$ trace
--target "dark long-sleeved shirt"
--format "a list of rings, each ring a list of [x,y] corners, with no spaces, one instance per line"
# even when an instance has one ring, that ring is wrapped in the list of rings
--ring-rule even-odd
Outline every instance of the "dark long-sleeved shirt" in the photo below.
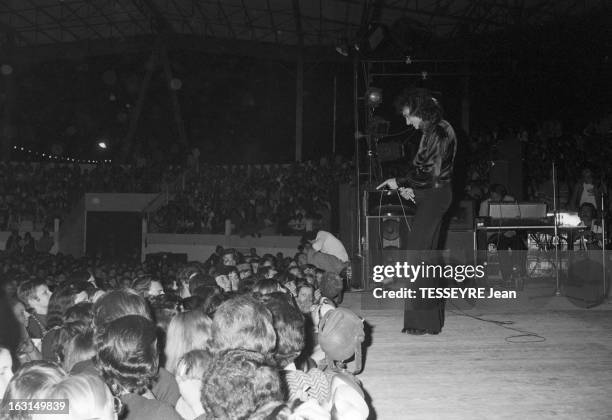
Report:
[[[407,187],[419,189],[438,188],[451,182],[457,145],[457,140],[456,135],[451,125],[447,122],[443,120],[433,126],[424,128],[418,149],[408,173],[404,176],[396,179],[397,183],[400,187]]]

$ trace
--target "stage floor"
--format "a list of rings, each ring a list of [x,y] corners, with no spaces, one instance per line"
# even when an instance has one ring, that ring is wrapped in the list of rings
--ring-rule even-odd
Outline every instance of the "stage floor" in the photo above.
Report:
[[[347,293],[343,304],[363,316],[371,327],[371,340],[366,351],[364,371],[359,375],[373,407],[372,419],[595,419],[612,419],[612,304],[604,303],[592,309],[581,309],[563,297],[548,297],[554,290],[554,285],[531,282],[513,301],[481,300],[473,307],[463,300],[448,300],[445,326],[441,334],[436,336],[411,336],[402,334],[402,301],[380,303],[378,309],[368,297],[368,292]],[[470,316],[499,321],[512,321],[510,327],[534,333],[540,336],[508,338],[522,333],[494,324],[475,319]]]

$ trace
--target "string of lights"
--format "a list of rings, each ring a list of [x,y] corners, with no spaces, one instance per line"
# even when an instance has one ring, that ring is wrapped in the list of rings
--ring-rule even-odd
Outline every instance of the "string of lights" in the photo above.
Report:
[[[93,159],[76,159],[71,157],[63,156],[58,156],[51,153],[43,152],[38,152],[22,146],[13,145],[13,150],[25,153],[39,158],[43,158],[49,161],[66,162],[89,164],[112,163],[112,160],[108,159],[99,160]]]

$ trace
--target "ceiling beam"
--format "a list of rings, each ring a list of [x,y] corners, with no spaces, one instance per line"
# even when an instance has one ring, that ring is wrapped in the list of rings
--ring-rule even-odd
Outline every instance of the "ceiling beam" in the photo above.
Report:
[[[75,57],[92,57],[110,55],[132,54],[150,50],[158,38],[157,34],[131,37],[58,43],[35,45],[14,48],[13,55],[15,62],[34,63],[66,59],[71,59]],[[167,46],[169,51],[189,51],[220,55],[231,55],[286,62],[295,63],[299,49],[295,46],[230,39],[206,37],[191,35],[175,34],[167,37]],[[346,58],[336,53],[333,46],[316,47],[304,46],[304,62],[347,62]]]
[[[57,17],[52,15],[47,9],[48,6],[38,6],[33,3],[32,4],[32,0],[27,0],[29,4],[33,6],[37,12],[41,12],[44,14],[60,28],[60,40],[63,41],[62,36],[63,32],[66,32],[72,36],[75,41],[82,39],[78,35],[69,29],[65,28],[65,27],[61,21],[57,19]],[[54,7],[59,6],[61,11],[61,3]]]

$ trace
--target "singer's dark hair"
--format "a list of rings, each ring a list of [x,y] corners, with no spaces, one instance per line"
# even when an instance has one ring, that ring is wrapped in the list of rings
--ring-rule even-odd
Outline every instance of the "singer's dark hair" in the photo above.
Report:
[[[425,123],[433,125],[437,124],[443,117],[443,110],[437,99],[433,97],[433,92],[423,88],[415,89],[414,88],[405,90],[396,98],[395,105],[400,114],[406,106],[410,111],[410,115],[411,115],[421,118]]]

